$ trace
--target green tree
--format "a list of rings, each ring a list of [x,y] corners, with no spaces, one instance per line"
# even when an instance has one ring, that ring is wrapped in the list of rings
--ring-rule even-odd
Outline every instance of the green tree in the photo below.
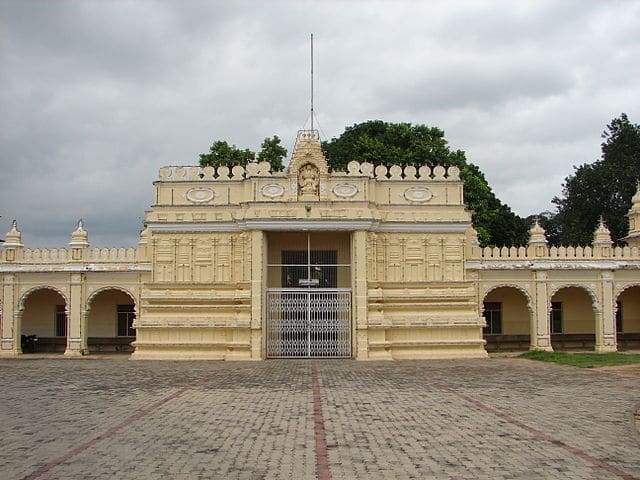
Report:
[[[287,155],[287,150],[280,145],[281,139],[275,134],[272,138],[265,138],[261,146],[261,150],[258,154],[258,161],[268,161],[271,165],[272,171],[281,171],[284,169],[283,160]]]
[[[628,219],[626,215],[631,205],[631,199],[636,190],[637,180],[640,176],[640,126],[629,121],[626,114],[622,113],[619,118],[614,118],[603,133],[602,154],[601,159],[591,164],[584,164],[575,168],[574,174],[567,177],[563,185],[562,198],[556,197],[552,201],[559,208],[554,220],[557,225],[561,244],[568,245],[588,245],[592,243],[593,235],[601,215],[611,232],[612,239],[618,243],[628,232]]]
[[[204,154],[200,154],[200,166],[212,166],[216,167],[221,166],[225,166],[232,167],[236,165],[241,165],[243,166],[250,162],[255,160],[255,152],[248,149],[242,150],[233,145],[230,146],[226,141],[217,141],[212,144],[208,153]]]
[[[459,167],[465,185],[464,196],[465,204],[474,212],[472,220],[480,241],[481,245],[525,245],[528,240],[528,223],[513,213],[507,205],[502,204],[492,191],[484,176],[477,166],[467,162],[464,151],[459,150],[451,151],[441,129],[424,125],[413,125],[409,123],[390,123],[376,120],[348,126],[339,137],[323,142],[323,148],[326,154],[330,167],[335,170],[345,170],[349,161],[355,160],[390,166],[394,164],[402,166],[411,165],[418,167],[422,165],[434,166],[438,164],[448,166],[454,165]]]

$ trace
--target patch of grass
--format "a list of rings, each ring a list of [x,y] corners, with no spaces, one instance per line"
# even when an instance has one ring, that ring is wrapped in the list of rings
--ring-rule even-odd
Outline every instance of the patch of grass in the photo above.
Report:
[[[589,368],[635,364],[640,363],[640,354],[627,354],[618,352],[598,354],[599,353],[576,353],[556,352],[534,351],[529,351],[519,356],[522,358],[540,361],[550,362],[584,368]]]

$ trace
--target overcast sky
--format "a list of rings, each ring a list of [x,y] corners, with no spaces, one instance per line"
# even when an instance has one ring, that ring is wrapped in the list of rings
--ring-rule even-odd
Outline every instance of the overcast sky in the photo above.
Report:
[[[498,197],[522,216],[552,209],[551,198],[560,194],[562,181],[576,166],[600,158],[600,135],[610,120],[625,111],[633,123],[640,123],[640,1],[490,1],[336,2],[124,1],[0,0],[0,239],[16,217],[27,247],[65,246],[78,218],[83,217],[93,246],[133,246],[153,196],[152,184],[161,165],[197,165],[199,153],[206,152],[214,140],[223,139],[243,148],[257,149],[264,138],[276,134],[290,153],[297,130],[309,126],[309,34],[315,37],[315,106],[322,139],[337,136],[349,125],[372,119],[425,124],[442,128],[451,148],[465,150],[468,160],[480,166]]]

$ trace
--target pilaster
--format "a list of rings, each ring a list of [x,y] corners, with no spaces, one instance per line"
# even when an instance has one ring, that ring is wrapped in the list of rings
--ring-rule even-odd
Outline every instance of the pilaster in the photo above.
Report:
[[[10,274],[4,276],[3,289],[2,322],[0,355],[5,356],[13,356],[21,353],[20,344],[20,321],[21,313],[15,308],[16,304],[16,300],[14,297],[18,290],[15,284],[15,276]]]
[[[368,323],[367,314],[368,310],[367,279],[367,232],[363,231],[355,231],[352,235],[352,261],[353,267],[352,271],[353,299],[353,319],[355,336],[352,349],[354,357],[360,360],[368,359]]]
[[[536,294],[535,309],[533,327],[531,337],[531,350],[535,350],[554,351],[551,344],[550,327],[550,309],[547,285],[547,272],[534,272],[536,281]]]
[[[600,353],[615,352],[617,348],[615,329],[615,304],[614,295],[613,272],[603,272],[601,275],[601,294],[600,303],[601,307],[599,311],[596,311],[595,318],[595,333],[596,331],[595,352]]]
[[[80,330],[80,351],[86,354],[90,353],[88,346],[88,324],[89,310],[82,309],[81,313]]]
[[[251,232],[251,341],[251,360],[259,360],[263,358],[263,333],[265,329],[263,325],[263,318],[265,318],[264,301],[264,280],[267,268],[266,263],[267,258],[266,251],[266,236],[264,232],[260,230],[255,230]]]
[[[83,355],[82,344],[82,312],[83,308],[82,304],[83,282],[84,274],[71,274],[70,285],[70,296],[69,303],[66,314],[67,318],[67,346],[64,355],[71,356],[76,356]]]

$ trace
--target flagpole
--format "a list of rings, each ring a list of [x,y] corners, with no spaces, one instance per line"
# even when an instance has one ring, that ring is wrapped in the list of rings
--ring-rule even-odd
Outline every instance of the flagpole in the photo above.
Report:
[[[313,80],[314,72],[313,49],[313,32],[311,35],[311,41],[310,45],[311,49],[311,130],[314,131],[314,87]]]

